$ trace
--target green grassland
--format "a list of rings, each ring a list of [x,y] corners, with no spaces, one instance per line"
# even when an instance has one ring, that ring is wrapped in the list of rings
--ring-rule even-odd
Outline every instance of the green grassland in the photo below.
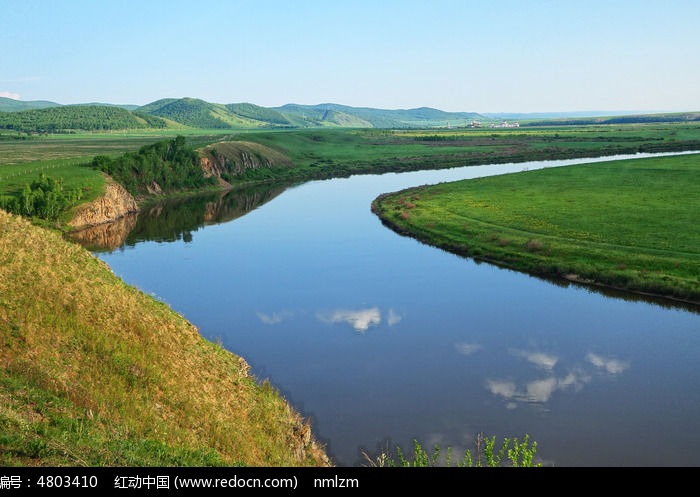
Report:
[[[224,143],[256,143],[269,152],[269,164],[286,163],[291,167],[261,167],[241,170],[225,179],[234,186],[249,183],[282,181],[289,183],[359,174],[371,174],[464,166],[482,164],[600,156],[626,153],[692,150],[700,150],[700,123],[667,123],[512,129],[337,129],[329,128],[232,131],[228,129],[207,130],[191,128],[140,129],[116,132],[42,135],[23,135],[11,132],[0,133],[0,196],[16,195],[18,190],[35,179],[41,171],[62,178],[65,189],[83,192],[80,199],[87,201],[98,195],[104,178],[97,169],[84,166],[98,155],[113,157],[137,151],[142,147],[179,136],[186,136],[188,146],[206,155],[208,145],[217,144],[216,149],[229,150],[232,159],[242,154]],[[242,104],[242,108],[253,114],[257,109]]]
[[[700,147],[700,124],[681,125],[597,126],[573,128],[555,128],[524,130],[463,129],[459,130],[380,130],[374,129],[352,130],[300,130],[259,133],[251,132],[246,134],[247,140],[260,142],[284,152],[299,166],[334,164],[362,167],[368,163],[380,169],[390,162],[394,168],[410,169],[418,161],[420,167],[437,167],[470,165],[491,162],[516,162],[558,158],[585,157],[626,153],[685,150]]]
[[[294,181],[318,178],[340,177],[355,174],[366,174],[455,167],[493,163],[501,163],[556,159],[593,157],[644,152],[700,150],[700,123],[681,124],[563,127],[528,129],[453,129],[395,130],[363,129],[345,130],[319,129],[258,132],[245,132],[245,139],[263,144],[289,157],[296,167],[273,172],[264,170],[250,171],[241,177],[241,181],[281,179]]]
[[[40,178],[42,174],[61,180],[63,189],[68,192],[76,192],[80,203],[90,202],[103,193],[106,179],[100,170],[90,166],[94,156],[118,157],[128,153],[133,153],[144,147],[182,135],[186,136],[190,146],[199,147],[221,139],[226,136],[222,131],[183,130],[175,128],[164,130],[133,130],[122,132],[62,134],[26,137],[13,133],[0,134],[0,202],[9,197],[17,197],[23,188]],[[57,228],[67,223],[76,204],[71,206],[60,217]]]
[[[105,155],[112,156],[135,151],[144,145],[152,144],[158,141],[174,138],[179,135],[187,137],[189,145],[196,147],[224,139],[231,134],[230,130],[206,130],[174,127],[161,130],[131,130],[93,133],[85,132],[68,134],[28,135],[4,131],[0,131],[0,172],[4,166],[13,164],[36,163],[47,160],[84,158],[87,164],[95,155]]]
[[[413,188],[381,196],[373,202],[373,210],[387,225],[400,232],[453,252],[526,272],[665,297],[700,304],[700,232],[697,228],[700,209],[700,153],[681,156],[614,161],[547,169]]]

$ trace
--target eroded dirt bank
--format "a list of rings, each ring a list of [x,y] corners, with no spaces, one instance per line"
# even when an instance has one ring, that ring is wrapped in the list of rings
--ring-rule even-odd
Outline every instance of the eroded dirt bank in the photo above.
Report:
[[[115,181],[108,177],[105,187],[105,191],[102,196],[89,203],[81,205],[77,208],[73,217],[68,223],[68,226],[74,229],[82,229],[99,225],[115,221],[129,214],[138,213],[139,207],[135,199],[125,188]]]

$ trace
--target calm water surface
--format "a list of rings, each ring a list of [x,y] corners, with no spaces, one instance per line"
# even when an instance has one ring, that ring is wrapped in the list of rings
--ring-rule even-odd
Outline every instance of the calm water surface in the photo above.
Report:
[[[460,452],[471,447],[477,434],[522,438],[527,433],[538,445],[537,454],[547,466],[699,466],[700,460],[700,315],[699,310],[603,293],[578,286],[557,284],[443,252],[387,230],[370,211],[370,202],[381,193],[424,184],[551,166],[561,166],[585,161],[554,161],[368,176],[312,182],[286,189],[277,187],[164,206],[141,214],[129,236],[114,249],[95,252],[125,281],[166,302],[198,326],[203,335],[247,359],[258,379],[268,378],[294,406],[306,416],[338,466],[364,465],[363,451],[371,455],[398,444],[407,452],[416,438],[427,448],[436,443]]]

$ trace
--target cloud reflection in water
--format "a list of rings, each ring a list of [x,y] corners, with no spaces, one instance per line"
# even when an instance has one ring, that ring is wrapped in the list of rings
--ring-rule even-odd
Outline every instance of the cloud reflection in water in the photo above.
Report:
[[[456,349],[459,354],[467,356],[471,355],[477,352],[483,348],[481,345],[477,344],[462,343],[458,343],[454,345]]]
[[[397,313],[394,309],[389,309],[388,313],[387,322],[388,326],[392,326],[396,324],[402,320],[402,316]]]
[[[514,349],[510,351],[514,355],[525,358],[525,359],[538,367],[548,370],[552,370],[559,360],[557,356],[540,352],[535,352]]]
[[[290,318],[293,317],[293,313],[288,311],[283,311],[279,312],[274,312],[271,314],[267,314],[260,312],[256,313],[261,322],[265,324],[272,325],[277,324]]]
[[[341,323],[348,323],[357,331],[363,333],[367,331],[369,327],[381,324],[381,311],[376,307],[373,308],[354,310],[339,309],[326,314],[317,314],[318,319],[324,322],[332,324]]]
[[[509,401],[506,408],[513,409],[520,402],[543,404],[548,402],[556,392],[567,390],[576,392],[581,390],[584,386],[592,381],[593,376],[590,372],[580,369],[569,372],[564,376],[551,375],[544,378],[538,378],[524,383],[521,389],[513,380],[487,379],[485,386],[491,393]],[[552,372],[559,361],[557,357],[551,354],[518,350],[511,350],[512,354],[523,358],[540,369]],[[586,355],[586,360],[595,367],[609,374],[620,374],[630,367],[629,362],[606,358],[596,354],[590,353]]]
[[[627,362],[618,360],[605,358],[597,354],[589,353],[585,358],[593,365],[609,374],[620,374],[629,368],[630,364]]]
[[[371,327],[380,325],[382,322],[382,313],[377,306],[364,309],[338,309],[326,312],[317,312],[316,317],[319,321],[330,324],[335,324],[344,323],[349,324],[357,331],[361,333],[365,332]],[[264,324],[271,325],[275,325],[294,318],[297,313],[285,310],[271,313],[256,312],[258,319]],[[386,312],[386,322],[387,326],[394,326],[403,320],[403,316],[392,308]]]

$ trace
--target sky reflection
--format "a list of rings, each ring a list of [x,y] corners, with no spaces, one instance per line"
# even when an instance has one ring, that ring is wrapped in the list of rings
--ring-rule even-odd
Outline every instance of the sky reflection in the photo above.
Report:
[[[485,387],[490,393],[507,401],[506,408],[511,409],[516,407],[518,402],[542,404],[548,403],[556,392],[567,391],[578,392],[593,380],[592,372],[603,371],[608,374],[621,374],[631,366],[629,362],[611,358],[607,358],[598,354],[588,353],[585,357],[587,362],[595,367],[595,371],[588,371],[584,369],[576,368],[562,376],[553,374],[553,371],[559,360],[555,355],[534,351],[527,351],[514,349],[509,352],[517,357],[521,357],[538,368],[552,373],[552,374],[543,378],[538,378],[525,382],[519,387],[517,383],[510,379],[491,378],[486,380]]]

